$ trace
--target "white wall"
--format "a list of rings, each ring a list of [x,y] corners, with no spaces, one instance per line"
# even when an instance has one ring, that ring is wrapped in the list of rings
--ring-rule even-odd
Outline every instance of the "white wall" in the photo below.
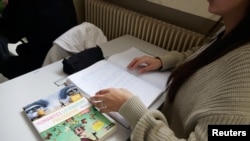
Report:
[[[173,8],[186,12],[203,17],[214,20],[217,20],[218,18],[219,17],[208,12],[208,4],[207,0],[149,0],[147,1],[159,4]]]

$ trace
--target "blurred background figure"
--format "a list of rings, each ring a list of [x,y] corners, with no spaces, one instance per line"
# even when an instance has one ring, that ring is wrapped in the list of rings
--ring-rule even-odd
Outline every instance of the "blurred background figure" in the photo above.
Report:
[[[9,58],[8,42],[8,41],[5,37],[1,36],[2,35],[1,33],[1,29],[0,31],[0,65],[6,60]],[[1,21],[2,12],[4,8],[5,8],[8,3],[8,0],[0,0],[0,19]]]
[[[45,57],[48,51],[51,47],[54,40],[73,26],[77,25],[77,20],[73,0],[12,0],[8,0],[6,7],[3,9],[1,18],[0,23],[0,29],[1,37],[3,37],[10,43],[16,43],[24,38],[28,40],[17,46],[16,51],[18,55],[11,56],[0,65],[0,71],[3,75],[9,79],[13,78],[31,71],[40,67],[41,67]]]

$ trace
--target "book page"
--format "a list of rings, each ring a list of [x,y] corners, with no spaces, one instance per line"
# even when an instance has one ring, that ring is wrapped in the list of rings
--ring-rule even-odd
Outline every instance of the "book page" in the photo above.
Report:
[[[122,88],[126,89],[130,91],[135,95],[139,96],[139,97],[144,103],[148,108],[161,94],[163,89],[158,88],[135,76],[109,62],[105,60],[102,60],[98,62],[89,67],[74,74],[68,77],[68,79],[82,90],[82,91],[90,96],[94,96],[96,92],[102,89],[114,87],[112,88]]]
[[[152,56],[134,47],[131,47],[131,48],[123,52],[110,56],[107,60],[118,66],[119,66],[130,73],[158,87],[163,90],[165,90],[165,85],[166,87],[167,80],[170,74],[170,72],[164,71],[165,72],[156,71],[152,71],[140,74],[136,73],[138,69],[132,71],[127,69],[128,64],[135,58],[138,57],[146,55],[150,56]]]

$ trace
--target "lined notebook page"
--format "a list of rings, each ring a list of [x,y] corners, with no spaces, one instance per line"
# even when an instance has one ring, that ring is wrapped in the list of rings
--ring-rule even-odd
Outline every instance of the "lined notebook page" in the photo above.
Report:
[[[128,64],[136,57],[138,57],[146,55],[150,56],[152,56],[134,47],[131,47],[131,48],[123,52],[110,56],[107,60],[118,66],[119,66],[130,73],[131,73],[136,76],[158,87],[163,90],[165,90],[165,85],[166,87],[167,80],[170,74],[170,72],[164,71],[165,72],[156,71],[152,71],[141,74],[139,74],[136,72],[137,70],[132,71],[128,70],[127,69]]]
[[[122,88],[126,89],[130,91],[135,95],[139,96],[146,106],[149,107],[157,97],[161,94],[162,91],[163,90],[129,73],[121,68],[116,66],[109,62],[105,60],[101,60],[93,65],[68,77],[69,80],[82,90],[82,91],[90,96],[94,96],[96,92],[102,89],[113,87],[116,88]]]

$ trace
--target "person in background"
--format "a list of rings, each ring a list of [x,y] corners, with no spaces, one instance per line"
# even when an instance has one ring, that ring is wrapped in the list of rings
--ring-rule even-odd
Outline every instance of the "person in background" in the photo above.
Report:
[[[147,141],[174,140],[181,140],[204,141],[208,139],[208,125],[250,125],[250,43],[250,0],[208,0],[209,6],[207,11],[221,16],[223,20],[224,30],[218,32],[217,36],[206,43],[199,48],[195,48],[182,53],[173,50],[164,56],[154,58],[148,57],[142,57],[136,58],[128,65],[128,69],[136,69],[142,62],[148,65],[137,72],[142,73],[150,71],[172,69],[172,72],[168,80],[166,92],[167,94],[166,99],[160,110],[151,110],[147,109],[139,98],[130,92],[124,89],[114,88],[109,88],[98,91],[91,99],[92,103],[103,112],[107,112],[116,111],[126,118],[130,124],[132,129],[131,140],[136,141],[149,140]]]
[[[9,57],[8,42],[8,41],[5,37],[1,36],[2,35],[0,30],[0,66],[5,60],[7,60]],[[8,0],[0,0],[0,19],[1,21],[1,16],[3,9],[7,6],[8,2]]]
[[[7,39],[11,43],[16,43],[26,37],[27,41],[17,46],[16,51],[19,56],[11,56],[5,61],[0,65],[0,71],[3,75],[9,79],[16,77],[41,67],[47,53],[56,38],[74,26],[78,25],[73,0],[8,0],[8,4],[3,11],[1,19],[0,26],[1,35]]]

